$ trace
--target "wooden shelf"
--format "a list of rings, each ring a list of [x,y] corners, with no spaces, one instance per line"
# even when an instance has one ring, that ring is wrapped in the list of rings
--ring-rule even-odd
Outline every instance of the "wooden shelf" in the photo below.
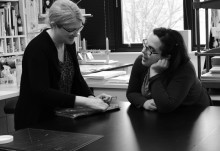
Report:
[[[0,5],[2,5],[4,7],[0,10],[4,13],[2,14],[7,14],[6,12],[8,11],[11,12],[7,15],[11,15],[11,19],[10,22],[14,20],[12,19],[17,19],[17,16],[14,14],[20,14],[22,25],[23,33],[21,34],[18,32],[19,28],[17,25],[17,21],[16,24],[14,24],[12,23],[10,27],[12,28],[6,28],[7,23],[6,21],[2,24],[1,25],[1,32],[0,39],[1,45],[0,49],[1,51],[0,56],[1,56],[22,55],[25,48],[27,44],[26,26],[25,7],[25,0],[0,0]],[[11,9],[11,11],[13,7],[15,11],[16,12],[9,11]],[[9,5],[8,2],[11,2]]]
[[[212,48],[214,49],[204,50],[206,51],[195,52],[195,55],[198,56],[220,56],[220,48]]]
[[[205,88],[220,88],[220,81],[215,80],[211,81],[213,80],[201,80],[202,84]]]
[[[0,57],[6,56],[10,56],[23,55],[24,52],[23,51],[21,52],[8,53],[0,54]]]

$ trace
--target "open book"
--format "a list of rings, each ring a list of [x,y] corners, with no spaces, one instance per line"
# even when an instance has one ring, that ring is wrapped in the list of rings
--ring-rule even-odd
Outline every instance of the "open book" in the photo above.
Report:
[[[106,111],[95,110],[93,109],[80,106],[78,106],[74,108],[66,108],[56,109],[55,112],[56,115],[59,116],[71,118],[75,119],[73,118],[75,118],[87,116],[99,113],[102,113],[114,110],[119,110],[120,108],[118,104],[110,104],[110,105],[107,109]]]

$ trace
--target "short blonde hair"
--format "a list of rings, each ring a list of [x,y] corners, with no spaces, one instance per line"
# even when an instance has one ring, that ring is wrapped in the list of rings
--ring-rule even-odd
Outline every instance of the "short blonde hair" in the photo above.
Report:
[[[80,22],[84,23],[85,22],[85,18],[83,17],[81,12],[78,6],[73,2],[69,0],[56,0],[52,5],[49,10],[48,19],[48,21],[51,27],[53,27],[54,24],[58,26],[59,27],[65,26],[66,27],[70,27],[76,23]]]

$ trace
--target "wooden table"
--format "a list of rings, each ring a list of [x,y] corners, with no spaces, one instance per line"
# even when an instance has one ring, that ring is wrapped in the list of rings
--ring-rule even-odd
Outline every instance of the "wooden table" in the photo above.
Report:
[[[122,108],[118,111],[116,111],[99,115],[94,115],[86,118],[76,119],[71,119],[58,117],[52,121],[37,126],[35,127],[40,128],[78,133],[82,133],[100,135],[105,135],[101,139],[79,150],[94,151],[165,151],[219,151],[220,147],[220,122],[219,118],[220,114],[220,107],[212,106],[205,108],[191,107],[178,109],[174,112],[166,114],[162,114],[155,112],[150,112],[135,108],[127,102],[118,102]]]

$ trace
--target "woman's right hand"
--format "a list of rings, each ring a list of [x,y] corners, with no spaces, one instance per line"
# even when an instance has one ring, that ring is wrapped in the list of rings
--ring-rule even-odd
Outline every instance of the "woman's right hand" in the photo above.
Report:
[[[83,106],[97,110],[101,110],[104,111],[110,106],[102,100],[103,99],[92,97],[88,97],[76,96],[75,101],[75,105]]]
[[[150,77],[152,77],[156,75],[161,73],[169,67],[169,58],[164,58],[159,60],[157,60],[159,61],[151,65],[150,70]]]
[[[86,102],[86,106],[88,107],[96,110],[100,110],[104,111],[110,106],[101,99],[99,98],[88,98],[90,99]]]

